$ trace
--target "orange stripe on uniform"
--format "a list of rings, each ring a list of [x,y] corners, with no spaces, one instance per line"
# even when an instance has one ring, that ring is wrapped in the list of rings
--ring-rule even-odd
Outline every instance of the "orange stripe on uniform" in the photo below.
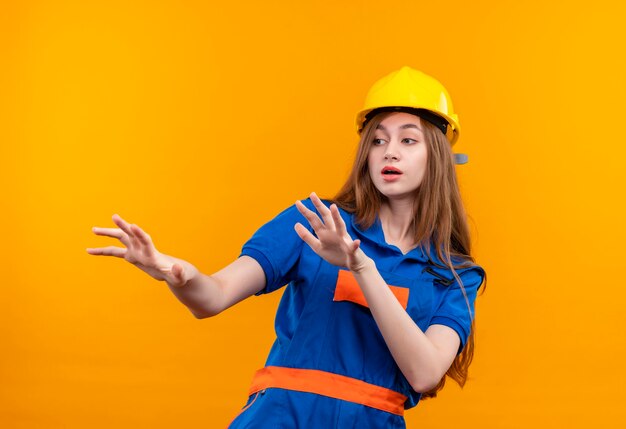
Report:
[[[328,372],[317,370],[268,366],[256,372],[249,393],[251,395],[267,388],[278,388],[316,394],[363,405],[398,415],[403,415],[406,396],[398,392],[357,379]]]
[[[358,283],[351,272],[346,270],[339,270],[333,301],[350,301],[369,308],[368,304]],[[409,293],[409,288],[388,285],[391,291],[403,307],[405,309],[407,308]]]

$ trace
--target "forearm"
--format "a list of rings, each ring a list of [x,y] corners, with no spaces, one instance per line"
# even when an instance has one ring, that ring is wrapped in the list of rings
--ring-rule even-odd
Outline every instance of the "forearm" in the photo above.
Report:
[[[167,282],[169,288],[172,292],[192,313],[195,317],[200,318],[209,317],[222,312],[223,290],[215,279],[202,273],[193,265],[186,261],[170,256],[166,256],[173,262],[182,265],[185,272],[189,279],[185,285],[181,287],[176,287]]]
[[[354,276],[361,288],[374,318],[396,363],[415,391],[424,391],[428,390],[438,383],[445,373],[446,369],[442,368],[441,359],[435,346],[430,340],[414,322],[395,297],[378,271],[373,260],[367,257],[360,268],[352,271]]]

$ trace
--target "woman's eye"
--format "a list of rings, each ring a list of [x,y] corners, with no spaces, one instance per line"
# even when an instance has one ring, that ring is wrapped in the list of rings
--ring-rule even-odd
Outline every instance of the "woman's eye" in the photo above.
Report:
[[[407,143],[412,144],[417,142],[418,141],[410,138],[404,138],[403,141]]]
[[[373,144],[376,145],[380,145],[384,143],[384,140],[379,138],[375,138],[374,140],[373,138]]]

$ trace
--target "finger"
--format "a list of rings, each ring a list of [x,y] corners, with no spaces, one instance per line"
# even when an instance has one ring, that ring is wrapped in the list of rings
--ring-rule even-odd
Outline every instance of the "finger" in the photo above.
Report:
[[[177,264],[176,264],[172,266],[172,273],[175,281],[174,286],[178,287],[182,287],[186,285],[187,281],[185,279],[184,273],[184,269],[181,265]]]
[[[86,250],[89,254],[93,255],[112,256],[122,258],[125,256],[127,249],[111,246],[102,248],[87,248]]]
[[[299,211],[307,220],[311,226],[316,232],[320,229],[324,227],[324,225],[317,215],[306,207],[302,202],[296,200],[296,206]]]
[[[107,236],[113,237],[119,239],[122,243],[128,247],[128,236],[119,228],[109,228],[93,227],[92,230],[96,235]]]
[[[353,241],[352,246],[353,246],[352,253],[355,254],[359,247],[361,242],[360,239],[358,239]]]
[[[312,192],[310,196],[312,202],[317,210],[322,216],[325,225],[330,228],[334,230],[334,222],[332,218],[331,212],[324,204],[321,200],[316,194],[315,192]]]
[[[132,230],[131,225],[123,219],[117,214],[114,214],[112,218],[115,223],[128,235],[129,241],[124,243],[127,247],[136,246],[140,246],[140,243],[135,234]]]
[[[118,215],[114,214],[112,218],[115,223],[126,233],[129,239],[129,243],[123,243],[128,247],[135,246],[139,247],[141,244],[132,228],[132,224],[127,222]]]
[[[133,234],[131,230],[130,229],[130,224],[128,223],[117,214],[114,214],[112,217],[113,222],[121,228],[128,236],[132,236]]]
[[[172,271],[177,279],[180,281],[184,280],[183,279],[184,269],[181,265],[176,264],[172,266]]]
[[[172,266],[163,268],[159,268],[159,271],[163,272],[165,274],[171,274],[176,280],[180,280],[182,277],[183,267],[177,264],[173,264]]]
[[[337,205],[333,203],[331,206],[330,210],[334,221],[335,227],[338,233],[342,236],[347,234],[346,224],[345,223],[339,212]]]
[[[171,284],[177,287],[182,283],[183,279],[183,274],[184,270],[182,266],[178,264],[174,264],[166,267],[157,267],[158,270],[166,276],[166,281]]]
[[[147,255],[150,256],[154,253],[153,251],[154,247],[152,243],[151,237],[136,224],[132,224],[131,229],[135,234],[135,236],[140,244],[144,246]]]
[[[170,273],[174,274],[175,272],[175,268],[177,265],[178,264],[173,264],[173,265],[166,267],[164,267],[158,268],[158,270],[164,273]]]
[[[317,253],[318,250],[321,244],[317,238],[311,234],[309,230],[305,228],[302,224],[296,222],[294,228],[299,237],[306,243]]]
[[[93,226],[92,230],[96,235],[109,236],[116,238],[120,238],[124,233],[123,232],[120,228],[107,228],[97,227]]]
[[[181,282],[181,280],[178,274],[177,273],[176,269],[173,264],[172,266],[158,268],[156,269],[165,275],[165,281],[169,284],[175,287],[178,287]]]
[[[129,227],[131,232],[128,236],[133,247],[142,248],[143,248],[143,245],[139,239],[137,233],[136,229],[134,229],[138,226],[135,224],[130,224]]]

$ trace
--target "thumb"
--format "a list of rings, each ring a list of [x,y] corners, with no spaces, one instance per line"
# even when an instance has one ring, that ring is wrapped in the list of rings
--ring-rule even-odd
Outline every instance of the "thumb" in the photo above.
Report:
[[[172,268],[172,272],[178,279],[182,278],[184,270],[182,266],[178,264],[173,264]]]
[[[184,281],[184,269],[181,265],[177,264],[174,264],[171,269],[172,274],[175,278],[176,282],[182,284]]]
[[[356,253],[360,245],[360,240],[358,239],[356,240],[354,240],[352,244],[352,253]]]

